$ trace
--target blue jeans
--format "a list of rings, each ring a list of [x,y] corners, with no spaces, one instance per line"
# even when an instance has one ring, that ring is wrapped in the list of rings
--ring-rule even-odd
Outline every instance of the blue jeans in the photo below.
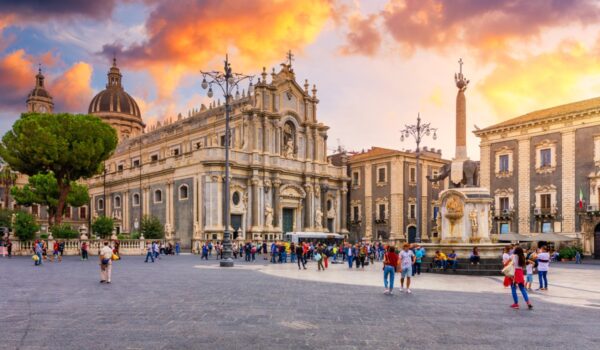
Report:
[[[287,252],[283,252],[282,255],[282,259],[283,263],[287,263]]]
[[[515,304],[518,304],[517,288],[517,284],[513,283],[512,282],[511,287],[511,288],[513,300]],[[525,301],[527,304],[529,301],[527,292],[523,283],[519,283],[518,286]]]
[[[296,255],[295,253],[291,253],[291,257],[290,262],[292,263],[296,262]]]
[[[38,256],[38,260],[36,261],[34,265],[42,265],[42,253],[40,252],[35,254]]]
[[[149,257],[153,263],[154,261],[153,253],[151,252],[147,252],[147,253],[146,257],[145,262],[148,262]]]
[[[387,265],[384,268],[384,286],[387,290],[389,284],[389,286],[390,292],[393,289],[394,285],[395,274],[395,270],[393,266]]]
[[[546,288],[548,287],[547,276],[547,271],[538,271],[539,282],[540,288]]]
[[[347,259],[349,268],[352,268],[352,265],[354,256],[347,256]]]
[[[451,268],[454,269],[456,269],[458,261],[456,260],[448,260],[447,262],[449,263]]]

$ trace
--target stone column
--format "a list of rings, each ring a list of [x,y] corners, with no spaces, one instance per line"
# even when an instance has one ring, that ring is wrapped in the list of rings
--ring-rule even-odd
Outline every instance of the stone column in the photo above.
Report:
[[[459,60],[460,68],[460,72],[455,75],[455,81],[458,91],[456,99],[456,153],[455,158],[459,160],[465,159],[467,158],[466,145],[466,104],[465,91],[469,82],[463,75],[462,70],[462,59]]]
[[[344,186],[341,190],[341,204],[340,225],[340,229],[341,233],[346,233],[348,232],[347,227],[347,221],[346,223],[348,211],[347,210],[347,196],[348,190],[344,184]]]
[[[325,231],[327,227],[327,194],[329,190],[328,185],[322,185],[321,187],[320,185],[321,194],[321,198],[320,196],[321,202],[321,208],[322,216],[321,225],[323,229],[323,231]]]
[[[562,177],[562,186],[561,213],[563,218],[562,227],[562,232],[575,232],[575,205],[576,201],[575,174],[575,159],[576,155],[575,144],[575,130],[570,130],[562,133],[562,157],[561,161]]]
[[[273,226],[276,227],[280,227],[279,216],[280,208],[280,190],[281,182],[277,179],[273,181],[273,188],[272,193],[273,191]]]
[[[480,145],[480,186],[489,190],[491,189],[491,171],[492,173],[491,166],[491,148],[489,144],[487,145]]]
[[[313,219],[313,189],[311,183],[307,183],[303,185],[306,193],[304,209],[305,207],[304,222],[304,230],[311,230],[314,226],[312,221]]]
[[[122,214],[123,231],[126,232],[130,232],[130,220],[129,199],[129,194],[130,194],[129,190],[126,190],[123,195],[122,206],[122,210],[123,216]]]
[[[252,229],[255,230],[259,227],[260,223],[259,216],[259,180],[257,177],[253,177],[251,180],[252,196]]]
[[[518,140],[518,160],[519,164],[518,171],[518,233],[522,234],[526,234],[530,233],[530,220],[531,212],[530,205],[531,205],[530,194],[530,139],[527,138]]]

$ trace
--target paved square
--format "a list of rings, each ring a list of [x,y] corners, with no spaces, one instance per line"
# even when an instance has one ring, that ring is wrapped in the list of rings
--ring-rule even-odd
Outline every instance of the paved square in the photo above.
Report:
[[[554,268],[550,276],[550,295],[533,294],[534,310],[511,310],[508,306],[511,302],[509,291],[502,288],[498,278],[423,275],[415,279],[413,294],[383,295],[381,267],[377,265],[361,271],[347,271],[346,265],[333,265],[325,272],[317,272],[313,262],[307,271],[298,271],[295,265],[266,265],[261,259],[254,264],[238,263],[234,269],[218,269],[216,261],[201,262],[198,256],[163,257],[161,262],[144,264],[143,257],[127,257],[114,264],[112,285],[100,285],[96,260],[83,262],[74,257],[66,257],[62,263],[48,263],[36,269],[29,258],[0,259],[0,349],[398,349],[429,349],[450,348],[454,349],[545,348],[599,349],[600,334],[597,330],[600,324],[600,266],[567,266]]]

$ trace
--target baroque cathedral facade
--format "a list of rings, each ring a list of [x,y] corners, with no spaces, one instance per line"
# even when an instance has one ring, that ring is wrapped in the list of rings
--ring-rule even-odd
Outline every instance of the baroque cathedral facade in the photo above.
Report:
[[[225,105],[214,103],[198,108],[184,117],[180,114],[176,120],[169,119],[146,130],[137,102],[123,89],[121,71],[113,60],[106,88],[93,98],[88,113],[98,116],[116,129],[120,141],[112,157],[106,161],[105,172],[87,181],[91,200],[89,211],[92,217],[109,216],[115,220],[117,233],[129,233],[138,230],[142,216],[155,215],[164,226],[167,238],[180,239],[183,248],[189,248],[195,240],[219,240],[223,238],[224,225],[223,208],[226,200],[230,202],[232,231],[236,240],[274,240],[283,238],[283,232],[308,231],[346,233],[347,173],[345,164],[332,165],[327,156],[327,132],[329,128],[318,120],[316,87],[309,90],[308,82],[298,85],[291,64],[282,64],[279,72],[273,71],[270,78],[264,69],[252,93],[237,94],[232,99],[230,155],[231,169],[230,198],[224,198],[225,150]]]

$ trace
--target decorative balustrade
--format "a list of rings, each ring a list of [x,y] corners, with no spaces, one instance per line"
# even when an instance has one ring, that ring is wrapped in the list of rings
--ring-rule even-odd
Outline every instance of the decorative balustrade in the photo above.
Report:
[[[52,254],[52,246],[55,241],[64,242],[64,255],[80,255],[81,251],[81,246],[83,242],[88,242],[88,253],[91,255],[97,255],[106,240],[98,239],[83,240],[79,239],[61,239],[51,240],[45,239],[48,244],[48,254]],[[119,240],[119,253],[122,255],[142,255],[146,253],[146,243],[157,240],[137,240],[131,239],[129,240]],[[31,255],[33,252],[34,241],[25,241],[13,240],[13,248],[12,253],[15,255]],[[178,239],[168,240],[163,239],[158,241],[166,244],[170,242],[174,245],[177,240]]]

